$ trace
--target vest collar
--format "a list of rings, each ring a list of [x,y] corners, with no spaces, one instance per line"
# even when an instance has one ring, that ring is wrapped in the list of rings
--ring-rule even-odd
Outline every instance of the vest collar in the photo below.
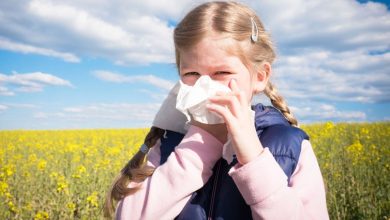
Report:
[[[280,111],[274,107],[270,106],[264,106],[264,105],[260,103],[253,106],[252,105],[252,110],[256,111],[255,112],[255,126],[258,134],[259,134],[266,128],[273,125],[285,125],[289,126],[290,124]]]

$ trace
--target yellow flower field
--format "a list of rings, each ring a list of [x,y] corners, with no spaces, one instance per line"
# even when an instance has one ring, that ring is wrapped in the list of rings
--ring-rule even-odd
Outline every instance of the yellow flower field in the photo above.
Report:
[[[0,219],[103,219],[102,212],[102,207],[106,191],[112,180],[117,173],[141,144],[148,129],[112,129],[110,130],[72,130],[50,131],[0,131]],[[331,219],[390,219],[390,122],[382,123],[350,124],[346,123],[334,124],[330,123],[305,125],[301,127],[310,135],[312,144],[322,170],[327,190],[328,207]]]

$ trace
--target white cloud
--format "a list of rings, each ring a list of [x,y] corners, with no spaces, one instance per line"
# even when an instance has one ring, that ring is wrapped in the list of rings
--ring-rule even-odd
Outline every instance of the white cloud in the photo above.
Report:
[[[366,53],[357,51],[353,52],[339,52],[341,53],[326,51],[303,51],[298,55],[282,56],[274,69],[274,78],[277,85],[286,97],[301,99],[320,99],[326,101],[345,101],[366,103],[371,102],[389,101],[390,93],[390,66],[386,65],[390,60],[390,53],[380,54],[373,56]]]
[[[274,67],[276,84],[286,97],[302,100],[343,101],[364,103],[390,101],[390,68],[388,64],[390,60],[389,42],[390,36],[390,13],[384,4],[370,2],[363,4],[356,1],[323,1],[283,0],[279,1],[265,0],[260,3],[247,1],[258,13],[262,18],[265,25],[270,31],[278,49],[279,57]]]
[[[169,26],[168,20],[163,20],[150,12],[146,13],[137,7],[143,3],[128,1],[113,3],[109,1],[82,2],[78,1],[57,2],[45,0],[24,1],[24,4],[13,4],[5,2],[0,3],[2,18],[0,22],[0,32],[3,38],[11,39],[9,49],[16,48],[20,51],[33,51],[44,55],[65,56],[67,60],[76,60],[81,56],[97,57],[109,59],[119,64],[160,62],[174,62],[172,34],[173,28]],[[72,51],[72,54],[55,53],[57,51]],[[23,14],[23,17],[15,18],[14,14]]]
[[[73,51],[83,55],[96,56],[108,58],[118,63],[173,62],[172,29],[169,22],[176,23],[191,8],[204,1],[161,1],[157,2],[152,0],[140,1],[95,1],[74,1],[58,2],[46,0],[25,0],[17,3],[1,2],[2,16],[0,28],[0,33],[9,39],[14,39],[19,43],[41,48],[46,45],[50,46],[54,51]],[[386,7],[382,4],[370,2],[363,4],[353,1],[314,1],[309,3],[302,0],[283,0],[277,1],[267,0],[260,2],[246,0],[242,2],[253,7],[262,18],[266,26],[270,30],[281,50],[286,51],[295,51],[309,47],[339,51],[360,48],[380,50],[388,49],[388,40],[390,36],[390,16]],[[15,18],[14,14],[24,14],[23,17]]]
[[[1,105],[0,103],[0,113],[8,109],[9,107],[5,105]]]
[[[127,46],[133,46],[130,44],[134,43],[129,35],[119,26],[115,26],[89,14],[86,10],[63,4],[53,4],[53,2],[37,0],[34,0],[30,2],[28,9],[30,12],[40,18],[45,19],[53,23],[62,25],[62,27],[70,31],[86,37],[95,40],[106,42],[121,42]]]
[[[40,108],[37,105],[24,103],[0,103],[0,113],[7,111],[5,110],[22,109],[33,109]]]
[[[61,111],[55,112],[38,112],[34,114],[34,118],[39,119],[44,119],[48,121],[57,121],[61,120],[61,123],[77,123],[84,124],[84,126],[90,126],[92,120],[96,127],[109,127],[115,124],[119,124],[123,127],[146,126],[150,126],[155,114],[159,108],[160,104],[154,103],[139,104],[123,103],[96,103],[98,104],[93,104],[78,106],[72,106],[63,108]]]
[[[163,93],[157,93],[150,90],[144,89],[143,89],[138,90],[142,93],[143,93],[149,96],[150,97],[154,100],[159,101],[163,100],[167,97],[168,93],[169,92]]]
[[[38,92],[42,91],[45,86],[62,86],[73,87],[73,85],[68,81],[53,75],[47,73],[37,72],[30,73],[23,73],[25,74],[14,73],[10,75],[2,74],[0,72],[0,85],[7,85],[15,87],[15,91],[22,92]],[[7,87],[0,87],[0,95],[14,95],[14,92],[9,90]]]
[[[156,87],[161,88],[165,90],[170,90],[174,85],[175,84],[171,81],[151,75],[137,75],[129,76],[118,73],[114,73],[109,71],[99,70],[93,72],[94,75],[98,78],[104,81],[112,82],[117,83],[135,83],[140,82],[147,83]]]
[[[50,116],[48,116],[47,113],[41,112],[36,112],[38,113],[34,113],[33,118],[40,119],[46,119]]]
[[[362,4],[356,1],[313,1],[309,2],[302,0],[285,0],[277,1],[267,0],[260,3],[255,2],[251,2],[252,6],[257,9],[265,24],[272,32],[274,37],[281,46],[281,49],[294,50],[310,47],[338,51],[360,48],[371,49],[388,49],[388,41],[390,34],[390,15],[385,5],[378,3],[370,2]]]
[[[134,0],[132,1],[128,1],[127,4],[124,4],[119,13],[125,15],[129,13],[129,9],[137,9],[136,11],[154,15],[160,18],[177,20],[184,16],[185,12],[196,6],[200,2],[206,2],[205,0],[201,1],[185,0],[178,1],[166,0],[157,1],[153,0],[148,0],[140,1]],[[111,5],[112,8],[116,7]]]
[[[297,118],[299,122],[304,122],[302,123],[317,121],[363,121],[367,119],[366,113],[359,111],[347,111],[339,110],[334,106],[329,104],[315,103],[306,103],[301,106],[303,107],[291,106],[290,108]]]
[[[6,87],[0,86],[0,96],[11,96],[15,95],[15,93],[11,91]],[[1,81],[1,75],[0,77],[0,83]]]
[[[131,76],[129,80],[129,76],[123,75],[124,74],[115,73],[108,71],[100,70],[98,70],[93,72],[93,74],[98,78],[105,81],[119,83],[132,82]]]
[[[80,58],[71,53],[66,53],[60,52],[50,49],[42,48],[25,44],[23,43],[17,43],[7,39],[0,36],[0,49],[3,49],[17,52],[37,54],[47,56],[59,58],[65,60],[63,61],[72,62],[80,62]]]
[[[69,108],[65,108],[64,111],[67,112],[76,113],[83,112],[83,109],[82,108],[70,107]]]
[[[34,109],[39,108],[39,106],[34,104],[24,103],[2,103],[0,104],[5,105],[9,107],[16,108],[21,108]]]

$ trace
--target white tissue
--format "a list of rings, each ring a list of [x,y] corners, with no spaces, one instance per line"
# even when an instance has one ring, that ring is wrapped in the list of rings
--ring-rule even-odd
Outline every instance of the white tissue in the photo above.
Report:
[[[201,76],[193,86],[189,86],[180,81],[180,88],[177,97],[176,104],[176,108],[180,111],[186,115],[188,121],[190,121],[192,116],[194,120],[202,123],[209,124],[213,124],[224,123],[224,121],[221,117],[214,113],[207,110],[206,106],[208,98],[214,95],[219,91],[226,92],[231,92],[230,88],[222,84],[212,80],[209,76],[205,75],[206,76]],[[228,138],[227,142],[223,145],[223,158],[230,164],[233,160],[235,154],[231,136],[228,132]],[[255,116],[255,112],[249,108],[247,109],[251,112],[253,120]]]
[[[212,80],[208,75],[204,75],[199,78],[193,86],[189,86],[180,81],[180,88],[177,96],[176,107],[177,109],[186,115],[188,121],[190,121],[192,115],[194,120],[205,124],[215,124],[224,123],[224,120],[218,115],[214,113],[207,110],[206,105],[208,102],[208,98],[215,95],[217,91],[227,92],[232,91],[228,87],[222,84]]]

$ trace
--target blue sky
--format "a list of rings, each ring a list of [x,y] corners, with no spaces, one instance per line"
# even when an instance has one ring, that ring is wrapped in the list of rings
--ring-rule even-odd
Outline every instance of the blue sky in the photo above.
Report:
[[[170,1],[136,0],[120,1],[79,1],[21,0],[21,1],[0,1],[0,129],[55,129],[148,127],[169,89],[178,79],[174,61],[172,33],[175,24],[193,7],[203,1],[175,0]],[[280,0],[248,1],[243,2],[256,10],[271,34],[277,48],[278,57],[275,63],[272,79],[300,122],[307,123],[326,121],[381,121],[390,119],[390,20],[389,3],[385,1],[328,1]],[[257,97],[258,101],[269,103],[264,97]]]

